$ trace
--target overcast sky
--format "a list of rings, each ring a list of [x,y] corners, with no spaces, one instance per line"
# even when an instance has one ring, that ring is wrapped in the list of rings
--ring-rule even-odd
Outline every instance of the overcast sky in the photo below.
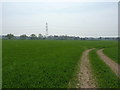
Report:
[[[48,29],[49,35],[63,35],[82,36],[117,36],[118,34],[118,3],[116,2],[55,2],[57,3],[53,2],[28,2],[4,2],[0,8],[2,8],[2,23],[3,29],[2,34],[5,34],[12,33],[16,35],[26,34],[29,35],[33,33],[37,35],[40,33],[44,35],[45,35],[45,23],[48,22]]]

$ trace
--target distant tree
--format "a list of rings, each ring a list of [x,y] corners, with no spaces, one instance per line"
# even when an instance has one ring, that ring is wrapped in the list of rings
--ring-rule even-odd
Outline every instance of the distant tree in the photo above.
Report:
[[[32,39],[37,39],[37,36],[35,34],[31,34],[30,37]]]
[[[26,36],[28,35],[24,34],[20,36],[20,39],[26,39],[28,37]]]
[[[74,40],[79,40],[79,37],[74,37]],[[88,39],[87,37],[86,39]]]
[[[97,38],[100,40],[103,38],[101,37]]]
[[[43,39],[43,35],[42,34],[38,34],[38,37],[39,39]]]
[[[13,39],[14,37],[14,35],[12,34],[8,34],[5,36],[9,39]]]

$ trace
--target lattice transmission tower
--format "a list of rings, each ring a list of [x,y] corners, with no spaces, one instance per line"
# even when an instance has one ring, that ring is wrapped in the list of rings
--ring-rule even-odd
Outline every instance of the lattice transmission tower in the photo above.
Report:
[[[48,35],[48,23],[46,21],[46,38]]]

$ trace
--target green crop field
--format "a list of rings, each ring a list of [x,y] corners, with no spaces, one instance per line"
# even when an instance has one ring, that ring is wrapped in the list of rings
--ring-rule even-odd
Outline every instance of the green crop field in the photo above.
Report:
[[[118,58],[117,52],[116,51],[118,47],[118,42],[116,41],[83,41],[75,40],[77,41],[67,40],[3,40],[2,43],[2,70],[3,68],[2,76],[3,82],[2,80],[3,85],[2,83],[3,88],[67,88],[68,86],[68,84],[74,76],[76,72],[76,68],[77,64],[79,61],[83,51],[90,48],[97,48],[95,49],[105,48],[104,53],[108,56],[119,63]],[[101,62],[100,63],[104,65],[103,66],[105,65]],[[110,68],[108,67],[104,66],[106,67],[104,68]],[[116,84],[115,82],[115,86],[116,88]],[[96,62],[93,63],[97,64]],[[100,67],[97,68],[101,69]],[[110,53],[111,51],[112,53],[112,54]],[[116,77],[113,75],[112,75],[112,76]],[[106,79],[108,78],[103,78]]]

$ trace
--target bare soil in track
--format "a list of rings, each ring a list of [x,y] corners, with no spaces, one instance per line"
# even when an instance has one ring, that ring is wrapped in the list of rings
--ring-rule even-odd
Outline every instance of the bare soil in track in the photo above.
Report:
[[[119,64],[115,62],[103,53],[103,50],[105,49],[101,49],[97,51],[97,53],[102,60],[109,66],[116,75],[120,78],[120,65]],[[111,51],[111,53],[112,53],[112,52]]]
[[[89,57],[88,56],[90,51],[94,49],[89,49],[85,51],[84,51],[81,58],[81,63],[79,69],[80,67],[80,72],[78,74],[78,80],[79,82],[77,84],[77,88],[95,88],[96,86],[95,81],[91,73],[91,70],[89,61]]]

